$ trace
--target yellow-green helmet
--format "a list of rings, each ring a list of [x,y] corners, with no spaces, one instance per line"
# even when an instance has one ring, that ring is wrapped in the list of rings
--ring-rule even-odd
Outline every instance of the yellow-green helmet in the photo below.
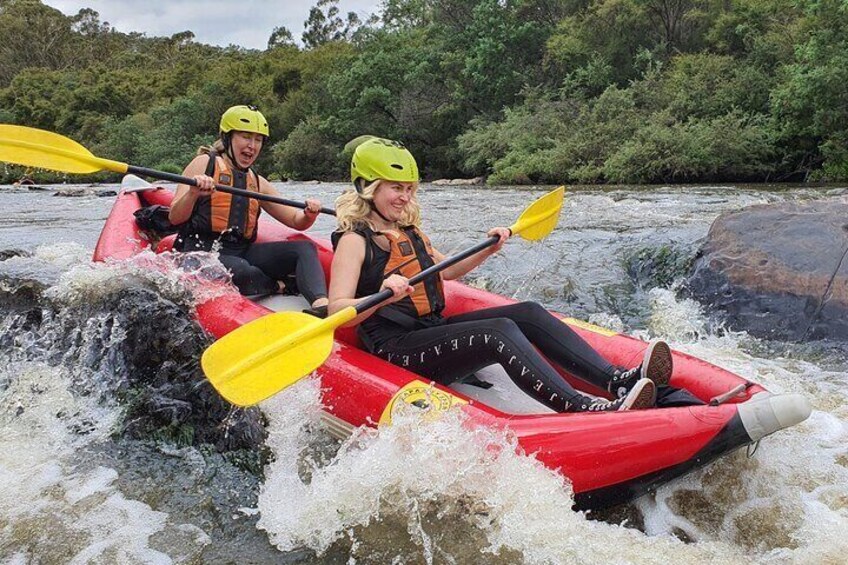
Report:
[[[231,107],[225,111],[220,120],[220,131],[225,134],[234,131],[243,131],[257,133],[267,137],[269,136],[269,127],[266,119],[258,109],[254,106],[239,105]]]
[[[419,178],[418,166],[413,156],[402,143],[369,135],[357,137],[345,146],[346,153],[353,149],[353,153],[351,161],[351,178],[358,191],[362,189],[358,179],[362,179],[367,183],[380,179],[401,182],[417,182]]]

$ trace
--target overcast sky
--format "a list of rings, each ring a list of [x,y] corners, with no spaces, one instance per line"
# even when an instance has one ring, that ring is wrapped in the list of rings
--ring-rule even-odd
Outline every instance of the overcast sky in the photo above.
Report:
[[[265,49],[270,35],[275,27],[284,26],[290,30],[298,44],[310,9],[318,0],[147,0],[143,2],[136,0],[42,0],[44,4],[54,7],[67,15],[74,15],[82,8],[91,8],[100,13],[100,20],[125,33],[135,31],[144,33],[148,36],[169,36],[180,31],[191,30],[198,42],[223,46],[234,44],[248,48]],[[382,0],[339,0],[338,5],[342,18],[349,12],[355,12],[364,21],[368,15],[377,12]]]

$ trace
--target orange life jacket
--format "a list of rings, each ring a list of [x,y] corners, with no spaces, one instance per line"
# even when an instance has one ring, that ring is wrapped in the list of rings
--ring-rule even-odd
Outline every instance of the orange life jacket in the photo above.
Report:
[[[258,220],[261,210],[258,200],[230,194],[220,191],[214,191],[211,195],[199,198],[196,202],[190,218],[180,229],[180,237],[183,250],[187,251],[209,247],[208,242],[220,239],[233,243],[247,243],[256,240]],[[256,192],[260,192],[258,175],[252,169],[245,171],[231,169],[223,158],[211,152],[206,172],[207,175],[212,177],[216,183]]]
[[[388,239],[390,246],[389,257],[383,271],[383,279],[395,274],[399,274],[407,278],[411,278],[435,263],[433,248],[429,238],[415,227],[402,228],[400,233],[388,232],[380,233]],[[445,305],[443,286],[441,276],[437,274],[415,285],[413,294],[393,304],[401,309],[407,314],[417,317],[422,317],[431,314],[440,314]]]
[[[384,279],[393,274],[400,274],[409,279],[435,263],[433,247],[428,237],[415,227],[404,227],[399,233],[389,232],[376,232],[367,227],[355,231],[366,240],[365,256],[356,290],[356,297],[366,296],[378,292]],[[445,299],[441,276],[437,274],[415,285],[413,294],[379,309],[374,315],[363,322],[360,327],[366,330],[381,324],[381,319],[391,321],[407,330],[430,325],[439,319],[445,306]],[[384,235],[390,244],[388,253],[374,242],[375,235]],[[335,232],[331,238],[335,248],[343,233]]]

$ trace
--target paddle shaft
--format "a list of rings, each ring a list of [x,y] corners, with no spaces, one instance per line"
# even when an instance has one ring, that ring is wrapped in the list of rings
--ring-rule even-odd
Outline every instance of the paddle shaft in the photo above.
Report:
[[[431,266],[415,275],[409,279],[409,285],[414,285],[435,274],[440,272],[461,261],[483,250],[496,244],[499,240],[499,236],[493,236],[488,239],[481,242],[461,252],[449,257],[438,263]],[[377,293],[356,304],[354,307],[358,315],[392,297],[393,293],[391,289],[385,289]]]
[[[215,189],[226,193],[276,203],[304,209],[308,206],[305,203],[237,188],[215,183]],[[192,178],[157,170],[131,165],[127,165],[127,172],[138,175],[146,176],[176,183],[197,186],[197,182]],[[335,212],[333,209],[322,207],[319,212],[335,216]]]
[[[347,307],[312,326],[308,325],[289,335],[280,343],[271,343],[255,352],[252,356],[236,363],[226,371],[221,373],[230,380],[242,372],[247,371],[266,362],[277,352],[281,349],[291,349],[322,334],[331,337],[334,329],[353,319],[363,312],[384,302],[393,296],[392,289],[385,289],[368,297],[354,306]],[[493,236],[428,268],[409,279],[409,284],[413,285],[497,243],[499,236]],[[283,315],[279,313],[275,316]]]
[[[224,398],[240,406],[252,405],[276,393],[309,374],[321,365],[333,351],[333,334],[335,329],[344,325],[371,308],[379,307],[394,295],[388,288],[373,295],[362,298],[360,302],[346,307],[322,320],[312,318],[305,314],[290,312],[280,312],[261,317],[229,333],[210,346],[203,354],[201,364],[208,379]],[[508,230],[529,241],[537,241],[547,236],[555,226],[562,206],[564,188],[560,187],[537,200],[527,208]],[[499,237],[495,235],[426,269],[409,279],[409,284],[416,284],[481,251],[498,243]]]

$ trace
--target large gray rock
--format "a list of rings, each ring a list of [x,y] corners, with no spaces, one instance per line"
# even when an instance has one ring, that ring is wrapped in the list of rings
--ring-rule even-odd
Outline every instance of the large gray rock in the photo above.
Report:
[[[793,202],[753,206],[741,211],[724,214],[714,222],[689,279],[689,289],[696,298],[725,312],[729,326],[762,337],[791,340],[832,339],[848,342],[848,204],[841,199],[827,199],[809,202]]]

